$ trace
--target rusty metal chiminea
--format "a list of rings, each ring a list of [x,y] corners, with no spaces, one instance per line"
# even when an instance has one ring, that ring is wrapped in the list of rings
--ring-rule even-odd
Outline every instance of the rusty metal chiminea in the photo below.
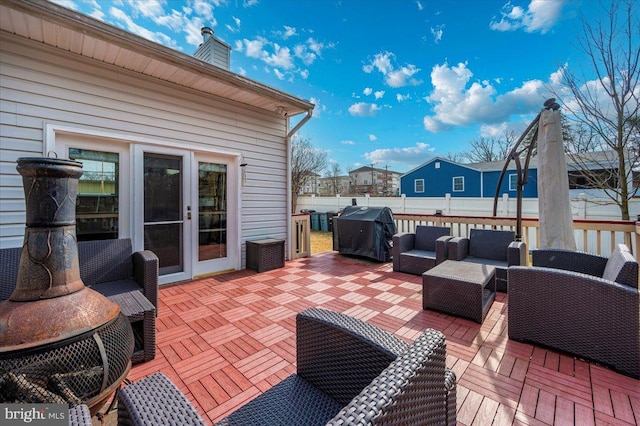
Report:
[[[134,345],[134,338],[129,321],[120,311],[120,307],[92,289],[86,287],[80,278],[75,223],[75,206],[79,178],[82,174],[82,164],[74,161],[50,158],[19,158],[17,169],[22,176],[26,203],[26,225],[24,241],[21,253],[16,287],[10,298],[0,304],[0,402],[66,403],[72,406],[83,403],[89,405],[92,415],[98,410],[125,378],[131,366],[130,361]]]

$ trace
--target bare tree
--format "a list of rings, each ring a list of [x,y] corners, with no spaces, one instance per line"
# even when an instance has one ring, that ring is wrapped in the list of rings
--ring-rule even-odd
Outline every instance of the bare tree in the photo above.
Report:
[[[570,69],[565,69],[561,80],[568,92],[564,100],[562,91],[556,89],[555,96],[563,101],[565,110],[569,112],[574,126],[573,138],[576,145],[569,153],[580,169],[581,175],[589,186],[602,188],[612,202],[620,207],[622,220],[629,220],[629,199],[635,195],[636,189],[632,189],[633,169],[638,163],[638,130],[640,59],[640,25],[637,2],[630,0],[611,2],[605,18],[593,24],[582,18],[582,33],[577,37],[579,49],[589,58],[591,71],[596,76],[595,81],[587,81],[584,72],[578,73]],[[604,150],[610,151],[613,155],[587,156],[583,151]]]
[[[456,163],[462,163],[466,161],[466,158],[462,152],[449,152],[444,155],[444,158]]]
[[[339,193],[339,187],[341,171],[341,167],[338,163],[332,162],[329,166],[325,175],[330,181],[332,187],[332,191],[334,195]]]
[[[327,163],[327,154],[319,149],[314,148],[309,138],[294,138],[291,143],[291,170],[292,212],[296,213],[297,201],[297,197],[301,192],[306,184],[308,183],[326,167]]]
[[[481,137],[478,139],[470,142],[470,149],[461,153],[462,157],[472,163],[483,162],[501,161],[506,159],[510,152],[511,147],[516,139],[513,132],[506,132],[504,137]]]

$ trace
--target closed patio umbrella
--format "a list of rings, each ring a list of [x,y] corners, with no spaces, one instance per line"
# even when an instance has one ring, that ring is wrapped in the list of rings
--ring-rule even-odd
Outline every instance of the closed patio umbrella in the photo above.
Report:
[[[541,112],[537,145],[538,177],[538,191],[540,238],[539,248],[554,248],[576,250],[575,238],[573,233],[572,210],[569,195],[569,187],[562,135],[561,116],[560,110],[546,109]]]

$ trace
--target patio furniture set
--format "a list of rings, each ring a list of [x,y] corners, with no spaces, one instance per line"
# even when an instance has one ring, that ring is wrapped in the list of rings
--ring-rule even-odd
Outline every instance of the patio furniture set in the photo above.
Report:
[[[406,233],[396,234],[393,238],[393,270],[423,276],[423,308],[437,310],[469,318],[477,322],[482,323],[494,299],[496,291],[507,292],[507,269],[511,266],[526,264],[526,244],[515,241],[515,233],[511,231],[476,229],[471,229],[468,237],[452,237],[450,228],[434,226],[416,226],[416,233]]]
[[[508,332],[511,339],[550,347],[611,366],[620,373],[640,379],[640,303],[637,262],[626,244],[618,244],[609,258],[582,252],[554,249],[532,250],[532,267],[525,266],[527,253],[524,243],[514,241],[514,233],[509,231],[471,229],[469,238],[451,238],[446,227],[418,226],[415,233],[398,234],[393,237],[394,245],[393,270],[422,275],[423,287],[423,309],[432,309],[467,318],[482,323],[498,291],[509,293],[508,314]]]
[[[509,291],[509,338],[548,346],[603,363],[633,378],[640,377],[638,264],[626,246],[620,244],[609,258],[582,253],[548,249],[533,251],[533,267],[526,267],[525,243],[515,242],[510,231],[472,230],[469,238],[451,238],[447,227],[418,227],[415,234],[394,235],[393,270],[423,275],[423,309],[434,309],[469,318],[482,323],[497,291]],[[412,345],[372,325],[343,314],[312,307],[296,316],[297,372],[220,421],[221,425],[248,424],[344,424],[411,423],[456,424],[456,377],[445,365],[446,347],[444,334],[429,328]],[[158,258],[150,251],[132,253],[130,239],[78,243],[81,278],[85,283],[119,304],[137,331],[138,343],[134,363],[155,357],[155,318],[157,311]],[[163,424],[204,424],[202,418],[178,388],[161,372],[122,387],[118,397],[118,423],[126,425]],[[20,252],[18,248],[0,250],[3,273],[0,277],[0,300],[8,298],[15,284]],[[70,410],[71,424],[91,424],[86,406],[77,406]]]

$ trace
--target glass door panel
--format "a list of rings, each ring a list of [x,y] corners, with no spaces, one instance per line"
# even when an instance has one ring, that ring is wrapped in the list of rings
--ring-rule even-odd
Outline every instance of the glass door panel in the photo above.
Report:
[[[227,165],[221,164],[198,162],[198,261],[204,261],[223,258],[227,258]]]
[[[145,152],[143,161],[144,209],[144,248],[152,251],[158,256],[160,273],[162,275],[184,271],[184,246],[183,242],[184,222],[182,214],[183,204],[183,181],[184,177],[183,166],[183,157]]]
[[[76,204],[76,233],[78,241],[109,239],[117,239],[119,227],[119,153],[106,152],[76,148],[69,148],[69,159],[83,163],[83,173],[79,180]]]

